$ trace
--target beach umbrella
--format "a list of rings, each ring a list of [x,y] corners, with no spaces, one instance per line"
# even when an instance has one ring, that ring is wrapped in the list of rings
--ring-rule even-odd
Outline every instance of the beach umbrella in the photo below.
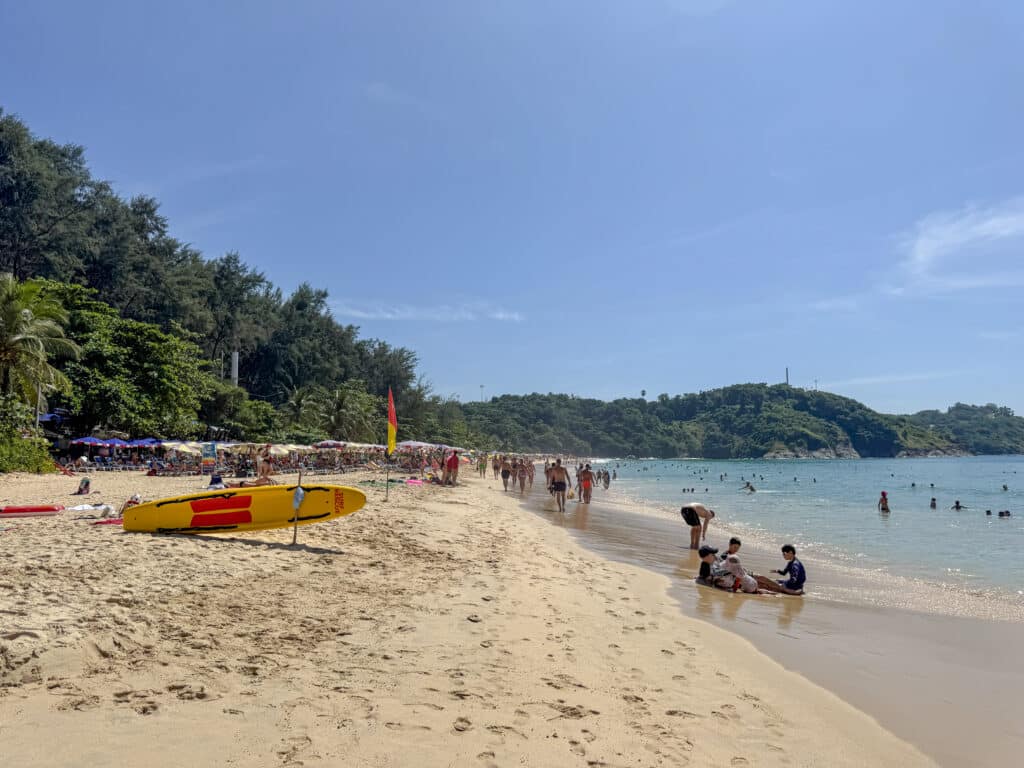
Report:
[[[318,449],[340,449],[345,447],[346,443],[334,440],[325,440],[314,444],[314,447]]]
[[[117,438],[113,438],[106,441],[105,445],[108,447],[116,447],[121,448],[130,446],[130,442]]]
[[[426,448],[430,449],[444,447],[439,445],[418,441],[409,440],[401,442],[396,445],[396,449],[413,449]]]
[[[179,441],[164,441],[163,447],[170,450],[174,450],[186,454],[197,455],[201,453],[201,448],[198,443],[194,443]]]
[[[91,436],[87,436],[78,438],[72,441],[72,444],[92,446],[106,446],[107,442],[99,438]]]

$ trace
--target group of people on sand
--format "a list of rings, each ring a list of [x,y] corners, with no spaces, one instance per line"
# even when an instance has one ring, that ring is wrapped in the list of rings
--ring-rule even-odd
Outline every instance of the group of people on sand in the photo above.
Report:
[[[528,488],[532,488],[535,471],[533,463],[522,457],[500,456],[495,455],[492,460],[492,467],[495,479],[500,475],[503,483],[503,488],[506,492],[519,486],[521,495],[525,493]]]
[[[577,465],[575,472],[575,484],[568,469],[562,465],[560,457],[553,462],[545,462],[544,469],[547,489],[556,500],[559,512],[565,513],[566,498],[572,498],[573,493],[570,489],[574,486],[577,503],[589,504],[592,500],[593,489],[599,483],[607,490],[614,475],[603,469],[594,471],[589,463],[581,463]]]
[[[759,594],[767,592],[791,595],[802,595],[806,577],[806,570],[796,555],[795,547],[787,543],[780,548],[786,564],[784,568],[775,570],[775,574],[787,577],[786,579],[775,579],[752,573],[743,568],[738,554],[742,544],[739,538],[734,537],[730,539],[727,552],[719,554],[719,549],[709,546],[701,546],[698,552],[701,563],[697,581],[701,584],[735,592],[739,591],[752,594]]]
[[[728,550],[720,556],[717,548],[700,544],[707,539],[708,524],[716,516],[714,511],[697,502],[689,502],[680,509],[681,516],[690,529],[690,550],[697,550],[701,561],[700,571],[697,581],[705,585],[749,593],[772,592],[793,595],[802,595],[806,576],[804,566],[796,557],[796,550],[790,543],[782,547],[782,555],[787,562],[786,567],[774,573],[788,577],[784,580],[775,580],[748,572],[741,565],[738,554],[742,542],[736,536],[730,539]]]

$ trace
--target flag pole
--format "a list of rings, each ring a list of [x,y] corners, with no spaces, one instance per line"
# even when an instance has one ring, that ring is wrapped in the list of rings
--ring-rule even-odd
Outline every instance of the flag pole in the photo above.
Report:
[[[300,467],[295,497],[293,502],[294,510],[294,515],[293,538],[292,546],[297,546],[297,534],[299,515],[299,511],[304,495],[302,488],[302,470]]]
[[[386,457],[385,467],[386,471],[385,489],[385,502],[389,497],[389,492],[390,488],[389,477],[391,458],[394,454],[396,449],[397,429],[397,419],[391,387],[388,387],[388,415]]]

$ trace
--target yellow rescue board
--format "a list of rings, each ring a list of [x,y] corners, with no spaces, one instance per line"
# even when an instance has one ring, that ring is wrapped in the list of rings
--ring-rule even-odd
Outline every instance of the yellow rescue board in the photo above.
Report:
[[[290,527],[296,524],[296,511],[294,507],[297,485],[214,490],[156,500],[125,509],[122,528],[126,531],[166,533],[216,533],[261,530]],[[302,500],[298,512],[298,526],[333,520],[353,513],[365,506],[366,498],[362,491],[350,487],[320,484],[304,484]]]

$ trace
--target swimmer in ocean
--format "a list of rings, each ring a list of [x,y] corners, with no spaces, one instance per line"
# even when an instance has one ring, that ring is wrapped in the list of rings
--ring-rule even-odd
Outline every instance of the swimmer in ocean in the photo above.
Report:
[[[885,514],[891,513],[890,512],[887,496],[887,492],[882,490],[877,506],[880,513]]]

